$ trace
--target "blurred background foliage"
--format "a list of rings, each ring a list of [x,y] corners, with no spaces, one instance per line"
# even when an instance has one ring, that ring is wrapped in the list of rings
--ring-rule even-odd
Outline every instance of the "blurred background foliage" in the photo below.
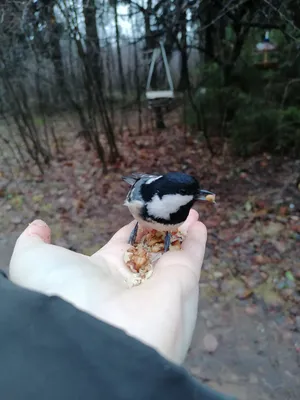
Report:
[[[300,84],[299,71],[300,1],[257,0],[253,1],[193,0],[84,0],[80,1],[50,0],[1,0],[0,5],[0,88],[1,148],[10,151],[22,164],[31,158],[42,172],[62,149],[61,135],[56,122],[61,118],[73,126],[76,134],[95,150],[105,173],[108,163],[114,162],[121,156],[120,145],[122,128],[143,130],[147,105],[145,89],[152,51],[163,41],[175,87],[176,100],[172,106],[184,110],[183,122],[198,138],[204,137],[211,153],[216,152],[212,140],[215,136],[229,144],[233,154],[248,156],[264,152],[298,157],[300,148],[299,120]],[[158,91],[164,83],[164,68],[160,62],[153,77],[152,88]],[[155,108],[156,128],[164,129],[164,113],[170,109]],[[257,44],[265,45],[270,42],[275,45],[271,52],[257,51]]]

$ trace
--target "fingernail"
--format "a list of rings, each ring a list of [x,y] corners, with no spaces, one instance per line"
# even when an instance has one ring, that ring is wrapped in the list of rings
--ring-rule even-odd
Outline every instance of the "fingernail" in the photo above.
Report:
[[[44,227],[48,225],[43,221],[38,219],[36,220],[32,221],[34,222],[29,223],[29,226],[31,226]]]
[[[25,232],[26,236],[37,236],[41,238],[43,240],[48,243],[50,243],[51,239],[51,233],[50,229],[46,223],[44,221],[40,220],[34,220],[34,221],[30,223]]]

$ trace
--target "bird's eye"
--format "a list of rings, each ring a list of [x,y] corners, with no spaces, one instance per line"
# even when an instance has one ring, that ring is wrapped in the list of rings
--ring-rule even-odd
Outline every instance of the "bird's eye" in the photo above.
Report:
[[[180,189],[179,193],[182,195],[186,195],[186,193],[187,193],[185,189]]]

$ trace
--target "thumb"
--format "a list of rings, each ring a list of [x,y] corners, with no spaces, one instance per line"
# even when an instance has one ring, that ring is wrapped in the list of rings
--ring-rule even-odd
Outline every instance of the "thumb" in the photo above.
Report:
[[[34,220],[21,234],[17,240],[14,249],[14,253],[33,247],[42,243],[50,243],[51,239],[51,231],[48,225],[44,221],[40,220]]]

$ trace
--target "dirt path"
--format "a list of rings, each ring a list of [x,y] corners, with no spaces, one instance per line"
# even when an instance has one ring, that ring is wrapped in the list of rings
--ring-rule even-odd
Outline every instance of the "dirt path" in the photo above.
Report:
[[[226,303],[211,302],[209,299],[201,297],[199,305],[199,316],[192,346],[186,364],[194,376],[205,382],[210,386],[224,393],[234,395],[240,400],[295,400],[299,398],[300,385],[299,378],[299,372],[300,360],[299,353],[296,349],[300,342],[300,337],[299,333],[281,330],[274,317],[266,319],[262,309],[252,316],[245,314],[244,307],[233,301]],[[219,345],[213,354],[207,353],[204,343],[204,338],[209,334],[217,338]]]

